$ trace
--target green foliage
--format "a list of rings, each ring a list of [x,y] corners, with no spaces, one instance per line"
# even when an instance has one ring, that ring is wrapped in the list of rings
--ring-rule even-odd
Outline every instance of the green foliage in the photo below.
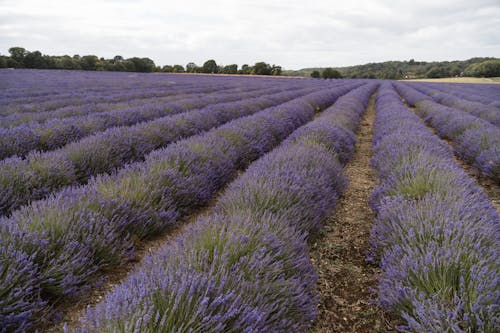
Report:
[[[450,76],[450,72],[444,67],[436,66],[437,67],[433,67],[426,73],[426,77],[429,78],[441,78],[448,77]]]
[[[322,77],[325,79],[333,79],[342,78],[342,74],[339,71],[332,68],[326,68],[322,73]]]
[[[500,76],[500,59],[491,59],[493,60],[488,60],[478,63],[473,64],[467,67],[464,72],[465,76],[482,77],[496,77]]]
[[[80,60],[80,65],[83,70],[96,70],[97,68],[97,64],[99,60],[97,56],[93,55],[85,55],[87,56],[83,56]]]
[[[21,47],[11,47],[9,50],[10,55],[11,59],[20,64],[22,64],[27,53],[27,50]]]
[[[202,72],[205,73],[218,73],[218,67],[216,62],[212,59],[210,59],[203,64],[202,68]]]
[[[282,67],[277,65],[274,65],[274,63],[271,67],[271,75],[273,75],[277,76],[281,75],[282,71]]]
[[[239,74],[247,75],[250,74],[252,69],[248,64],[244,64],[244,66],[243,64],[241,70],[238,71],[238,75]]]
[[[320,78],[321,76],[320,72],[317,70],[313,70],[315,71],[311,72],[310,76],[313,78]]]
[[[23,64],[18,62],[12,58],[10,56],[7,60],[7,67],[10,68],[22,68],[23,66]]]
[[[251,74],[260,75],[271,75],[271,66],[268,64],[264,62],[257,62],[254,66],[251,72]]]
[[[173,72],[173,66],[167,65],[166,65],[162,67],[161,72],[164,72],[169,73]]]
[[[500,76],[492,64],[496,64],[500,59],[490,58],[473,58],[463,61],[451,61],[433,62],[415,61],[413,58],[408,61],[391,61],[344,67],[339,67],[333,68],[340,72],[344,78],[363,78],[386,79],[406,79],[436,77],[469,76]],[[315,71],[322,72],[325,68],[307,68],[295,71],[288,70],[284,71],[284,75],[309,77]],[[482,69],[482,73],[476,70],[478,67]],[[485,61],[485,66],[478,66]]]
[[[201,71],[201,67],[200,69],[194,62],[189,62],[186,66],[186,72],[189,73],[196,73]]]
[[[135,70],[137,72],[152,72],[154,71],[156,67],[153,60],[152,60],[148,58],[142,58],[134,57],[127,60],[131,62],[134,64]]]
[[[31,52],[21,47],[13,47],[9,49],[10,57],[0,56],[0,68],[23,68],[46,69],[64,69],[73,70],[77,69],[90,70],[120,71],[141,72],[151,72],[159,70],[151,59],[134,57],[129,59],[126,59],[118,55],[111,59],[100,58],[94,55],[86,55],[82,57],[75,55],[71,57],[67,55],[57,56],[42,55],[41,51],[35,51]]]
[[[227,65],[223,67],[222,72],[222,73],[227,74],[237,74],[238,72],[238,65],[236,64],[230,64],[232,65]]]
[[[180,73],[185,72],[184,67],[181,65],[174,65],[172,68],[172,72],[175,73]]]
[[[25,67],[30,68],[46,68],[47,66],[45,60],[42,56],[41,52],[37,51],[33,51],[35,52],[29,52],[25,55],[24,59],[24,63]]]
[[[56,67],[60,69],[82,69],[78,60],[73,58],[66,55],[61,57],[57,60],[57,65]]]

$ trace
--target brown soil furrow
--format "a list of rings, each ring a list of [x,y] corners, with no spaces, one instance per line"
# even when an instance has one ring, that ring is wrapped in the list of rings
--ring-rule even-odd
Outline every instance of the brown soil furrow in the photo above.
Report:
[[[358,141],[355,154],[344,170],[349,180],[349,185],[344,195],[340,200],[334,213],[326,222],[322,234],[317,236],[311,243],[311,258],[317,268],[319,276],[318,288],[321,298],[318,310],[319,314],[318,318],[314,325],[313,332],[389,332],[394,331],[394,319],[373,304],[375,296],[372,290],[377,287],[377,279],[380,269],[376,266],[368,264],[365,260],[370,232],[373,223],[374,217],[367,201],[376,184],[375,175],[369,164],[372,153],[373,121],[375,116],[373,95],[358,132]]]

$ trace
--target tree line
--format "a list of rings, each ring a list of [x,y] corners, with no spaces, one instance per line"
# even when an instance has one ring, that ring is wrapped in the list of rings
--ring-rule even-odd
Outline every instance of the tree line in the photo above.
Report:
[[[308,68],[295,71],[283,70],[281,66],[262,62],[258,62],[253,65],[244,64],[240,68],[237,64],[221,65],[212,59],[206,61],[200,66],[191,61],[185,66],[178,64],[172,65],[158,66],[149,58],[141,58],[137,57],[127,58],[118,55],[110,59],[106,59],[95,55],[52,56],[43,54],[39,51],[29,51],[22,47],[11,47],[8,56],[0,54],[0,68],[64,69],[69,70],[113,71],[136,72],[198,73],[229,74],[264,75],[283,75],[304,76],[316,78],[364,78],[387,79],[435,78],[460,76],[489,77],[500,76],[500,58],[473,58],[462,61],[448,61],[434,62],[416,61],[412,58],[408,61],[391,61],[353,66],[333,68]]]
[[[218,65],[215,60],[211,59],[205,62],[201,67],[192,62],[188,63],[185,68],[180,65],[172,65],[174,66],[166,65],[161,68],[161,72],[174,72],[199,73],[222,74],[233,74],[256,75],[272,75],[274,76],[282,74],[282,67],[278,65],[271,65],[264,62],[257,62],[252,66],[245,64],[239,68],[237,64],[224,65]]]
[[[119,55],[109,59],[93,55],[55,56],[47,55],[43,54],[39,51],[29,51],[22,47],[13,47],[9,49],[9,56],[0,55],[0,68],[20,68],[43,69],[87,70],[96,71],[144,72],[192,73],[235,74],[262,75],[282,75],[282,68],[278,65],[271,65],[264,62],[257,62],[252,66],[245,64],[239,68],[237,64],[224,65],[218,65],[215,60],[211,59],[206,61],[201,67],[192,62],[188,63],[185,67],[178,64],[174,65],[158,66],[149,58],[132,57],[127,59]]]
[[[471,59],[460,61],[447,61],[435,62],[415,61],[413,58],[408,61],[391,61],[344,67],[332,68],[345,78],[359,78],[390,79],[437,78],[466,76],[481,77],[491,77],[500,76],[500,59],[496,58],[471,58]],[[318,77],[319,74],[323,78],[322,72],[330,69],[314,68],[307,68],[296,71],[284,71],[283,75],[307,76]]]
[[[118,55],[111,59],[100,58],[94,55],[86,55],[82,56],[78,55],[70,56],[66,55],[60,56],[43,55],[40,51],[29,51],[22,47],[11,47],[9,51],[10,56],[0,56],[0,68],[21,68],[44,69],[88,70],[95,71],[116,71],[139,72],[152,72],[156,70],[156,66],[153,60],[149,58],[144,58],[134,57],[126,59]]]

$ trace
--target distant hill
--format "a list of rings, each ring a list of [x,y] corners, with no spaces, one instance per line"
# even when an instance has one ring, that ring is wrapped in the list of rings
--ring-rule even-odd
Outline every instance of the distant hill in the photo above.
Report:
[[[478,67],[477,64],[492,60],[496,63],[500,63],[500,58],[492,58],[485,57],[481,58],[473,58],[461,61],[438,61],[434,62],[416,61],[412,59],[408,61],[391,61],[344,67],[332,67],[340,72],[344,78],[366,78],[389,79],[422,78],[435,78],[452,77],[465,75],[472,76],[497,76],[495,75],[475,75],[478,73],[467,73]],[[311,73],[315,70],[321,72],[326,68],[306,68],[298,70],[283,70],[282,75],[310,77]]]

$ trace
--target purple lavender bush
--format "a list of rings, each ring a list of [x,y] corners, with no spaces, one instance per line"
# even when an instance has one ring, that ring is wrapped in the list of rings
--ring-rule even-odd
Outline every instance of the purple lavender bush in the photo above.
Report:
[[[102,270],[115,266],[131,254],[131,248],[135,241],[149,237],[178,223],[196,208],[208,202],[218,190],[234,177],[235,172],[274,147],[294,130],[312,118],[317,107],[324,108],[349,91],[351,87],[345,86],[316,92],[229,123],[206,133],[180,141],[166,148],[151,152],[144,162],[132,164],[115,174],[97,177],[86,186],[66,189],[44,200],[32,203],[13,213],[11,217],[2,221],[2,236],[15,248],[26,252],[36,266],[43,300],[52,304],[58,300],[76,296],[94,283],[103,274]],[[35,324],[40,320],[35,315],[24,319],[31,324]]]
[[[456,154],[479,170],[484,174],[497,182],[500,182],[500,157],[496,153],[500,148],[500,128],[484,120],[462,111],[441,105],[437,103],[427,100],[415,102],[419,113],[427,123],[435,128],[440,137],[452,140]],[[406,86],[399,86],[398,88],[403,97],[413,99],[414,92],[413,89]]]
[[[21,250],[15,248],[0,236],[0,294],[2,298],[0,301],[0,333],[14,332],[19,333],[28,331],[33,329],[31,318],[44,315],[47,311],[45,302],[41,300],[40,293],[39,279],[37,276],[37,269],[32,260],[33,259]]]
[[[0,69],[0,122],[3,127],[3,120],[8,122],[10,117],[17,119],[27,116],[39,116],[45,119],[56,118],[69,112],[78,114],[82,111],[97,112],[101,111],[100,107],[104,106],[107,110],[118,109],[125,105],[134,106],[143,104],[149,99],[154,98],[160,101],[166,97],[174,96],[185,100],[188,94],[196,94],[223,91],[238,93],[249,91],[261,90],[265,88],[272,90],[278,87],[284,87],[292,89],[310,87],[326,87],[334,85],[326,81],[298,80],[294,79],[262,78],[257,80],[253,78],[233,76],[229,77],[215,76],[206,77],[198,76],[161,75],[120,73],[84,72],[74,71],[70,73],[66,71],[48,70],[20,70],[12,71]],[[191,101],[196,103],[196,98]]]
[[[22,157],[33,150],[49,151],[58,148],[92,134],[103,131],[108,128],[119,126],[127,126],[166,116],[180,113],[215,103],[234,101],[244,97],[233,92],[213,96],[209,95],[198,98],[189,98],[175,102],[153,103],[106,112],[94,113],[84,116],[59,119],[50,119],[41,124],[35,122],[23,124],[17,127],[7,128],[0,128],[0,159],[15,155]],[[264,92],[259,90],[258,92],[246,93],[249,97],[258,96]]]
[[[406,84],[419,91],[432,97],[433,100],[441,104],[468,112],[472,115],[485,120],[497,126],[500,126],[500,111],[497,107],[467,100],[456,96],[447,92],[450,91],[452,92],[458,88],[454,87],[446,92],[435,89],[441,85],[430,85],[427,83],[397,83],[401,85]]]
[[[316,120],[303,127],[278,148],[252,164],[244,174],[229,186],[209,215],[201,217],[172,244],[168,244],[146,258],[142,267],[106,296],[104,302],[87,310],[80,327],[71,331],[76,332],[162,332],[193,331],[208,332],[307,332],[315,316],[318,297],[315,290],[316,274],[308,256],[307,235],[320,227],[321,223],[334,207],[339,196],[345,188],[346,181],[332,142],[321,140],[338,137],[336,116],[351,115],[354,122],[365,109],[369,97],[377,85],[360,87],[343,97]],[[332,135],[325,135],[325,128],[317,125],[331,126]],[[350,123],[349,128],[356,128],[355,123]],[[353,103],[357,98],[361,103]]]
[[[403,105],[399,97],[390,85],[384,85],[377,99],[373,158],[372,163],[381,181],[369,201],[376,214],[375,224],[371,233],[371,251],[368,259],[380,263],[382,271],[378,293],[378,302],[384,308],[400,315],[406,323],[398,329],[404,332],[496,332],[500,329],[498,318],[500,294],[498,284],[500,258],[498,248],[500,238],[499,217],[490,200],[479,186],[456,164],[444,145],[414,114]]]
[[[0,161],[0,212],[6,214],[22,205],[34,200],[42,199],[52,192],[62,187],[86,182],[90,177],[103,173],[109,173],[127,163],[143,160],[144,156],[150,152],[184,137],[191,136],[210,129],[236,118],[251,114],[271,106],[279,104],[307,93],[310,89],[291,91],[254,98],[244,99],[240,101],[210,105],[201,109],[189,111],[181,114],[162,118],[128,127],[116,127],[83,139],[55,151],[42,153],[38,152],[32,152],[24,159],[16,157]]]
[[[173,102],[182,99],[192,98],[195,99],[200,97],[204,94],[211,94],[223,90],[227,93],[226,86],[214,84],[203,86],[184,85],[171,87],[167,90],[161,87],[162,90],[148,88],[146,91],[131,92],[126,90],[119,92],[114,92],[112,100],[97,102],[95,94],[88,94],[89,101],[83,105],[81,101],[74,101],[74,104],[68,105],[54,110],[44,111],[40,110],[28,112],[21,112],[15,113],[5,116],[0,116],[0,126],[5,128],[18,126],[24,123],[35,122],[42,123],[50,119],[58,119],[92,114],[131,107],[135,107],[146,104],[150,105],[167,102]],[[71,97],[62,96],[65,102],[72,101]],[[241,92],[241,89],[235,87],[234,93]],[[253,91],[250,87],[248,91]]]

